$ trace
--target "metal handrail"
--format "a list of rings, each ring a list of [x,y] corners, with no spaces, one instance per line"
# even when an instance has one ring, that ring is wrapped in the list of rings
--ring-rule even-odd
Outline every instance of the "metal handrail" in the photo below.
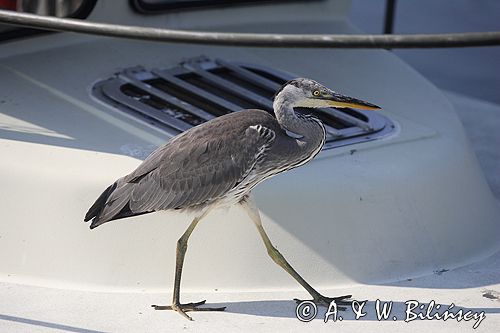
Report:
[[[66,31],[112,37],[168,42],[236,46],[276,47],[327,48],[432,48],[455,47],[490,46],[500,45],[500,32],[459,33],[449,34],[382,35],[314,34],[268,34],[190,31],[154,28],[146,27],[99,23],[66,18],[59,18],[0,10],[0,22],[13,25],[18,25],[33,28],[58,31]]]

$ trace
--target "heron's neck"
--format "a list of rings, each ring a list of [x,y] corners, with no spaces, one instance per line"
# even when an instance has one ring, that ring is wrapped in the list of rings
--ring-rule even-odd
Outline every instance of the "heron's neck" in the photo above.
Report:
[[[298,117],[293,108],[293,104],[289,102],[284,102],[278,98],[273,104],[274,111],[279,124],[284,129],[298,134],[303,135],[303,128],[301,125],[304,121]]]
[[[311,134],[310,127],[305,124],[311,122],[299,116],[294,112],[293,103],[287,102],[277,99],[273,105],[275,114],[279,124],[284,129],[305,137],[309,137]]]
[[[313,156],[318,153],[325,142],[326,138],[326,131],[324,125],[317,119],[310,117],[305,117],[297,115],[294,110],[292,105],[288,103],[280,103],[275,101],[273,106],[278,122],[283,129],[287,130],[299,135],[301,138],[296,140],[302,153]]]

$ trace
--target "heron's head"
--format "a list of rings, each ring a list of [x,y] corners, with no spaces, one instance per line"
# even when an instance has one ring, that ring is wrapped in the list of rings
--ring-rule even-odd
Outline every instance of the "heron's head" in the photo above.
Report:
[[[359,109],[371,110],[380,109],[378,106],[358,99],[337,93],[327,88],[314,80],[302,78],[298,78],[286,82],[276,94],[275,97],[275,103],[286,104],[295,107],[315,108],[330,107],[343,108],[347,107]]]

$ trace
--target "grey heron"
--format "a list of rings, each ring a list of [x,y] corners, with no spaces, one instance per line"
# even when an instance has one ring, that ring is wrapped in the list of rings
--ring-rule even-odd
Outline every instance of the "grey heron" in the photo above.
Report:
[[[180,304],[180,287],[183,264],[189,237],[198,223],[214,208],[241,205],[256,226],[270,257],[302,285],[313,298],[314,302],[327,306],[334,300],[339,304],[348,304],[349,295],[332,298],[323,296],[301,277],[273,245],[263,227],[258,209],[251,197],[251,190],[261,182],[279,173],[304,165],[318,154],[325,143],[326,129],[317,117],[296,112],[293,108],[348,107],[372,110],[380,108],[376,105],[337,93],[310,79],[299,78],[287,82],[275,94],[273,105],[275,117],[265,111],[254,109],[224,115],[190,129],[173,138],[153,152],[131,173],[117,180],[104,191],[88,211],[84,220],[91,221],[91,229],[109,221],[164,210],[175,210],[192,213],[195,217],[187,229],[177,242],[174,286],[172,306],[152,306],[158,310],[175,310],[188,319],[192,320],[186,311],[222,311],[226,308],[212,308],[198,307],[206,302]]]

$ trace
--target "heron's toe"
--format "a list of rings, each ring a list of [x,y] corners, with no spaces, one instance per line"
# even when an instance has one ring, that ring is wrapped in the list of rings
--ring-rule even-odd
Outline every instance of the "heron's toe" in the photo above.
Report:
[[[305,301],[313,302],[317,305],[326,306],[324,307],[329,307],[333,301],[334,301],[337,306],[337,310],[341,311],[345,311],[347,308],[344,306],[349,306],[352,304],[353,300],[348,300],[353,296],[351,295],[347,295],[335,297],[327,297],[322,295],[318,295],[318,296],[311,300],[303,300],[295,298],[295,303],[299,304]]]
[[[172,310],[177,312],[187,319],[190,320],[194,320],[185,312],[194,311],[224,311],[227,307],[198,307],[205,304],[206,300],[198,302],[194,302],[183,304],[174,304],[166,306],[158,305],[151,305],[156,310]]]

